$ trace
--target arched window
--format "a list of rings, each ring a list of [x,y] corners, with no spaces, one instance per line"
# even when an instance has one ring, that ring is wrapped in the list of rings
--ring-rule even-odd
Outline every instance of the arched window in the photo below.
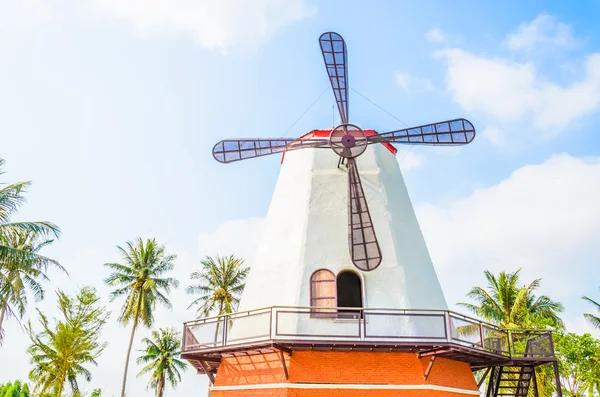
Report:
[[[362,295],[362,286],[360,277],[355,273],[351,271],[341,271],[337,277],[337,306],[347,308],[363,308]],[[361,318],[362,314],[361,310],[356,309],[339,309],[338,317],[343,318]]]
[[[336,279],[334,273],[326,269],[322,269],[314,272],[311,277],[311,308],[312,306],[311,315],[313,317],[333,317],[337,315],[336,306],[337,301],[336,294]]]

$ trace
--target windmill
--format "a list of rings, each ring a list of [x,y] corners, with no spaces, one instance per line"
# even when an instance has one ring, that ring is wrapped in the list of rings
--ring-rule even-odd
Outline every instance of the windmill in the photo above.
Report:
[[[368,145],[380,143],[395,144],[446,146],[466,145],[475,138],[475,128],[468,120],[461,118],[381,133],[366,134],[362,128],[349,122],[349,96],[347,50],[345,42],[341,35],[333,32],[328,32],[321,35],[319,42],[323,58],[340,115],[341,124],[333,128],[328,138],[316,138],[230,139],[222,140],[213,147],[213,157],[221,163],[229,163],[289,151],[309,148],[330,149],[346,161],[348,173],[348,236],[350,256],[354,266],[363,271],[371,271],[377,268],[382,260],[382,255],[365,196],[356,160],[366,149]]]
[[[329,32],[320,36],[320,46],[342,123],[331,130],[315,130],[297,139],[228,139],[215,144],[213,155],[218,162],[227,163],[289,151],[283,162],[237,312],[185,322],[181,356],[209,378],[213,397],[266,396],[279,397],[294,396],[365,397],[396,396],[430,397],[450,395],[461,397],[479,396],[482,382],[487,379],[487,397],[525,397],[531,392],[537,395],[536,366],[553,363],[557,388],[561,391],[550,331],[507,330],[449,310],[391,144],[428,145],[462,145],[470,143],[476,137],[473,125],[463,118],[381,133],[352,124],[349,119],[347,57],[346,45],[340,35]],[[347,191],[348,211],[331,197],[341,198]],[[345,240],[337,237],[346,233],[346,218],[348,222],[349,252]],[[478,384],[472,372],[483,370]],[[348,170],[339,169],[342,162]]]

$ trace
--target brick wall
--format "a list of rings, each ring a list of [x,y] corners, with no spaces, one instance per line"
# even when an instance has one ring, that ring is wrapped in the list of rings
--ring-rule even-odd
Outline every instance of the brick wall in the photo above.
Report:
[[[441,358],[436,359],[427,380],[423,376],[430,358],[419,359],[414,353],[348,352],[331,352],[297,351],[290,357],[284,355],[290,379],[286,380],[279,354],[275,353],[222,359],[214,386],[241,386],[246,385],[290,383],[329,384],[388,384],[411,385],[429,384],[471,390],[477,390],[476,382],[467,363]],[[211,397],[227,397],[231,396],[250,397],[261,396],[284,397],[309,397],[313,396],[342,397],[376,396],[381,397],[393,396],[410,397],[434,397],[452,395],[456,397],[457,393],[432,390],[363,390],[341,389],[291,389],[279,388],[277,389],[212,391]]]

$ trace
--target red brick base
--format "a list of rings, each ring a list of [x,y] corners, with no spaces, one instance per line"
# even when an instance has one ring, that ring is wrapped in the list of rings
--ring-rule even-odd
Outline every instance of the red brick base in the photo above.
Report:
[[[286,379],[285,372],[279,355],[275,353],[222,359],[210,397],[250,396],[305,397],[319,396],[334,397],[361,397],[366,396],[389,397],[393,396],[406,397],[432,397],[470,395],[478,390],[472,371],[467,363],[441,358],[436,359],[426,380],[424,374],[430,359],[419,359],[416,354],[409,353],[320,352],[308,351],[296,351],[291,357],[285,356],[289,379]]]

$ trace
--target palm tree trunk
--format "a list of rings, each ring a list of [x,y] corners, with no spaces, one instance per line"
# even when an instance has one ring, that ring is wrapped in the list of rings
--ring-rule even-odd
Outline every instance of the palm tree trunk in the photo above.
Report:
[[[4,318],[6,314],[7,308],[7,303],[6,303],[4,304],[3,304],[1,309],[0,312],[0,341],[4,340],[3,339],[2,334],[2,327]]]
[[[126,357],[124,372],[123,376],[123,380],[121,393],[121,397],[125,397],[126,383],[128,368],[128,367],[132,345],[138,321],[137,315],[134,319],[133,325]]]
[[[64,386],[64,383],[66,379],[66,358],[64,364],[65,367],[61,368],[61,374],[59,378],[58,379],[58,383],[56,386],[56,395],[57,397],[61,397]]]
[[[64,381],[61,381],[57,387],[57,392],[56,396],[59,397],[62,395],[62,391],[64,383]]]
[[[157,384],[156,397],[163,397],[164,392],[165,380],[164,374],[162,374],[159,379],[158,383]]]

